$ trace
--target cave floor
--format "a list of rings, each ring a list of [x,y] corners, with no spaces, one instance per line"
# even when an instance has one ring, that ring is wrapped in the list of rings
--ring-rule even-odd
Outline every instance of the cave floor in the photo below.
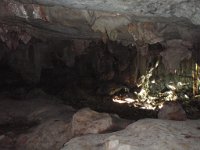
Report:
[[[52,118],[55,120],[60,120],[60,118],[67,118],[64,120],[69,122],[76,110],[87,107],[99,112],[104,112],[114,114],[118,114],[121,118],[125,118],[131,120],[136,120],[144,118],[157,118],[157,111],[135,108],[127,104],[123,104],[115,103],[112,101],[111,97],[107,96],[97,96],[94,94],[89,93],[92,91],[84,91],[79,88],[79,90],[69,89],[65,92],[65,96],[57,94],[54,93],[53,95],[47,94],[41,89],[35,89],[31,90],[24,95],[24,91],[22,89],[20,95],[18,90],[18,95],[14,93],[5,92],[1,94],[0,99],[0,148],[7,149],[15,149],[16,144],[18,144],[22,141],[18,141],[20,136],[24,134],[28,134],[31,130],[40,125],[41,121],[41,118],[47,119]],[[182,107],[184,107],[186,111],[188,119],[200,119],[200,105],[199,100],[193,100],[188,104]],[[54,113],[58,110],[63,113]]]
[[[159,109],[152,110],[150,109],[142,109],[138,107],[138,108],[133,106],[133,104],[123,103],[117,103],[112,100],[112,96],[100,96],[84,90],[79,89],[77,94],[77,90],[75,93],[73,91],[71,92],[67,92],[67,97],[71,97],[72,95],[73,99],[67,100],[66,101],[66,97],[61,97],[65,104],[69,105],[77,109],[82,109],[80,108],[88,107],[96,111],[101,112],[105,112],[110,113],[117,114],[122,118],[133,120],[137,120],[145,118],[157,118],[157,114],[159,110]],[[192,99],[188,102],[189,101],[185,102],[184,100],[180,100],[179,102],[183,107],[186,112],[188,120],[189,119],[199,119],[200,117],[200,100],[196,98],[197,99]],[[73,97],[75,94],[76,96]]]

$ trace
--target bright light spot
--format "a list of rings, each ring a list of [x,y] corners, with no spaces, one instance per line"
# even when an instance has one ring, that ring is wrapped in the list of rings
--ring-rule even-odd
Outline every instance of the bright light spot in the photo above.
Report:
[[[164,102],[163,102],[158,105],[158,109],[161,109],[163,106]]]
[[[124,103],[128,104],[131,106],[138,107],[138,108],[151,110],[160,109],[163,107],[163,102],[166,101],[173,101],[177,100],[180,95],[181,97],[182,98],[189,99],[189,97],[187,93],[186,95],[185,88],[187,88],[190,84],[190,83],[180,80],[178,82],[174,81],[173,82],[171,81],[167,83],[165,81],[152,79],[154,69],[158,67],[159,61],[155,64],[155,66],[149,69],[145,75],[142,75],[137,83],[137,86],[140,91],[135,92],[134,91],[133,96],[127,97],[127,95],[123,97],[124,96],[114,96],[112,100],[117,103],[123,104]],[[129,89],[125,89],[125,92],[129,93]],[[161,86],[159,86],[159,83],[163,81],[165,83],[161,83]],[[179,91],[182,90],[184,91],[184,93]],[[200,80],[198,78],[199,83],[200,85]],[[200,91],[200,86],[198,87]],[[177,72],[177,70],[174,71]]]
[[[139,96],[144,97],[147,93],[145,89],[141,89],[141,90],[138,94]]]
[[[157,61],[155,67],[153,68],[157,68],[159,64],[159,61]]]
[[[165,92],[165,94],[169,95],[173,95],[173,91],[169,91]]]
[[[185,85],[181,82],[178,82],[177,85],[178,86],[182,86]]]
[[[145,109],[152,110],[156,109],[152,106],[150,105],[146,105],[140,108]]]
[[[119,99],[114,98],[112,99],[113,101],[114,102],[122,104],[126,103],[126,101]]]
[[[200,95],[195,95],[195,98],[200,98]]]
[[[173,85],[168,84],[167,87],[172,90],[176,90],[176,87]]]
[[[166,97],[164,99],[168,101],[175,100],[178,98],[176,94],[172,91],[168,91],[163,94],[166,94]]]
[[[112,102],[121,103],[119,104],[128,103],[128,104],[131,103],[135,102],[135,100],[131,98],[126,97],[128,98],[121,98],[117,96],[115,96],[112,100],[114,101]]]
[[[125,98],[125,100],[127,103],[131,103],[135,102],[135,100],[131,98]]]
[[[149,97],[151,98],[147,100],[143,100],[142,104],[140,99],[135,99],[127,97],[128,98],[123,98],[123,97],[121,98],[117,96],[115,96],[112,98],[113,102],[115,102],[121,104],[126,104],[124,103],[131,104],[135,107],[138,107],[142,109],[154,110],[157,108],[153,105],[157,104],[154,102],[152,102],[153,99],[154,101],[156,97]],[[160,109],[160,106],[159,107]]]
[[[185,93],[184,98],[189,99],[188,94],[187,96]]]

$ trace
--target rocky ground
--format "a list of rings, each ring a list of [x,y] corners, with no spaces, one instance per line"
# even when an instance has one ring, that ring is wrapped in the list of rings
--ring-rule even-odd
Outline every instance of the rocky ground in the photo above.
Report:
[[[40,90],[32,90],[22,99],[18,99],[9,97],[5,94],[1,96],[0,105],[0,149],[11,150],[15,149],[18,150],[51,150],[60,149],[63,145],[67,141],[76,136],[91,133],[103,133],[120,130],[125,128],[129,124],[134,121],[119,118],[118,115],[112,115],[105,113],[100,113],[90,110],[89,108],[81,110],[79,112],[71,107],[67,106],[60,99],[50,97]]]
[[[82,106],[82,109],[76,109],[68,106],[61,100],[55,97],[47,95],[46,93],[39,89],[32,89],[22,98],[15,98],[7,93],[2,93],[0,100],[0,149],[5,150],[58,150],[62,148],[62,150],[73,150],[104,149],[112,150],[121,148],[130,149],[146,149],[154,149],[156,148],[169,149],[173,148],[178,149],[188,149],[197,150],[199,147],[198,142],[200,138],[199,136],[200,120],[175,121],[152,119],[148,119],[140,120],[135,123],[136,119],[140,118],[157,117],[149,114],[145,114],[145,110],[141,111],[134,110],[133,108],[126,109],[129,107],[113,105],[108,112],[112,112],[112,113],[100,113],[84,107],[90,104]],[[166,112],[166,108],[168,112],[163,115],[163,111],[161,118],[167,115],[169,116],[175,112],[178,116],[182,115],[177,113],[178,105],[177,109],[170,107],[170,109],[165,107],[164,111]],[[119,112],[128,118],[129,115],[136,116],[135,111],[139,117],[130,119],[123,119],[113,113],[114,112]],[[127,116],[122,113],[129,113]],[[184,115],[185,112],[180,111]],[[103,111],[109,108],[108,106]]]
[[[17,99],[5,97],[1,97],[0,105],[1,109],[0,114],[0,132],[1,136],[0,141],[0,149],[20,149],[18,150],[25,149],[47,149],[50,147],[53,149],[59,149],[65,141],[69,140],[69,132],[67,132],[67,127],[69,123],[71,118],[75,112],[75,110],[68,106],[62,104],[59,100],[51,98],[45,95],[41,96],[41,93],[39,97],[35,95],[30,94],[29,96],[23,99]],[[40,92],[36,92],[38,96]]]
[[[90,149],[95,150],[122,150],[120,149],[129,150],[141,150],[139,149],[148,150],[153,150],[158,149],[167,150],[171,149],[182,150],[198,150],[200,145],[199,142],[200,138],[199,134],[200,132],[199,128],[200,124],[200,120],[190,120],[181,122],[179,121],[162,120],[154,119],[144,119],[136,122],[130,125],[124,130],[108,134],[90,135],[83,136],[81,137],[75,138],[66,143],[62,150],[86,150]]]

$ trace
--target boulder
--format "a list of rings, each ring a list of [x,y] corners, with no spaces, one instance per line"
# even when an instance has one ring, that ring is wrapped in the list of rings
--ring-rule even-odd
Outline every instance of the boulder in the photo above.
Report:
[[[29,133],[21,134],[17,139],[16,144],[17,150],[55,150],[60,149],[65,142],[72,138],[72,137],[69,126],[68,125],[65,121],[61,120],[53,119],[51,119],[47,121],[43,123],[42,123],[37,127],[31,130],[33,131]]]
[[[174,101],[166,101],[165,103],[164,101],[163,107],[161,109],[158,114],[158,118],[161,119],[175,120],[179,121],[186,120],[187,118],[186,113],[182,107],[178,102]]]
[[[104,134],[92,134],[79,137],[73,139],[66,143],[61,150],[86,150],[90,149],[95,150],[139,150],[153,150],[158,149],[167,150],[171,149],[182,150],[199,150],[200,144],[199,142],[200,138],[200,129],[199,131],[200,124],[200,120],[189,120],[181,122],[179,121],[166,120],[152,119],[144,119],[136,122],[130,125],[124,130],[112,133]]]
[[[72,108],[63,104],[62,102],[57,99],[49,98],[43,96],[42,98],[33,98],[34,96],[30,99],[26,99],[22,101],[15,100],[11,99],[1,99],[0,104],[0,149],[4,149],[29,150],[57,150],[61,148],[65,142],[72,138],[70,122],[72,117],[75,112],[76,111]]]
[[[106,132],[114,130],[119,130],[125,128],[129,123],[130,125],[131,121],[119,118],[117,115],[112,115],[105,113],[99,113],[88,108],[85,108],[80,110],[75,114],[74,115],[71,124],[72,128],[72,132],[73,136],[83,135],[88,134],[92,134]]]

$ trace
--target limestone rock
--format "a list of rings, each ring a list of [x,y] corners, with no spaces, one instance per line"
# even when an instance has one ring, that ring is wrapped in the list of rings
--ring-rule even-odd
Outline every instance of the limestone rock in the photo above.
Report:
[[[171,40],[167,42],[166,46],[166,50],[160,53],[162,57],[162,61],[165,66],[165,67],[169,72],[174,73],[178,68],[181,62],[181,61],[185,60],[189,60],[191,58],[192,54],[189,48],[191,48],[191,44],[190,44],[186,41],[179,40],[175,39],[176,40]]]
[[[102,48],[94,48],[96,49],[94,53],[94,55],[92,59],[93,67],[92,67],[95,71],[96,76],[99,76],[100,79],[105,81],[110,80],[112,80],[115,74],[114,69],[114,59],[112,55],[108,54],[108,52],[101,47]],[[101,46],[103,45],[98,45]]]
[[[189,37],[183,35],[188,35],[193,38],[194,32],[199,32],[200,18],[200,2],[197,0],[188,1],[182,0],[153,0],[149,1],[115,0],[103,1],[105,0],[97,0],[93,1],[89,0],[80,1],[62,0],[55,1],[51,0],[2,0],[0,3],[0,19],[1,24],[7,24],[23,26],[23,28],[26,32],[25,38],[21,38],[19,39],[27,43],[31,37],[36,37],[40,39],[51,37],[63,39],[62,38],[94,39],[101,38],[106,35],[110,40],[123,41],[129,43],[139,39],[148,43],[154,43],[162,41],[164,39],[172,39]],[[19,38],[10,39],[8,45],[13,48],[17,46],[16,42]],[[134,29],[129,30],[127,26],[128,26]],[[157,28],[157,26],[162,25]]]
[[[161,109],[158,114],[158,118],[161,119],[177,120],[178,121],[186,120],[187,118],[186,113],[182,107],[178,102],[172,101],[168,101],[164,103],[162,108]]]
[[[34,129],[33,131],[27,134],[21,134],[18,138],[16,143],[16,147],[20,150],[55,150],[61,148],[64,142],[68,141],[72,136],[69,128],[65,121],[53,119],[52,119],[43,123],[39,126]]]
[[[125,0],[127,1],[119,0],[112,0],[108,1],[96,0],[95,1],[85,0],[83,2],[67,0],[63,1],[64,0],[56,0],[58,1],[50,0],[31,0],[33,1],[17,0],[26,3],[36,3],[48,5],[70,6],[74,8],[94,10],[100,10],[108,12],[112,11],[122,13],[128,13],[140,16],[145,16],[154,17],[158,16],[165,17],[173,17],[171,16],[180,17],[184,17],[190,19],[193,23],[198,24],[200,23],[200,19],[198,14],[200,10],[199,11],[200,4],[198,0],[189,1],[179,0],[170,0],[166,1],[164,0],[158,1],[160,0],[143,1],[139,1]]]
[[[64,62],[66,66],[71,67],[73,67],[75,63],[75,59],[77,55],[78,56],[81,55],[85,53],[85,50],[89,45],[91,41],[89,40],[80,40],[74,39],[74,41],[73,39],[69,45],[68,43],[68,46],[63,49],[62,52],[61,56],[57,56],[60,60]]]
[[[75,138],[66,143],[61,150],[86,150],[90,149],[95,150],[139,150],[153,150],[158,149],[167,150],[171,149],[182,150],[199,150],[200,145],[199,141],[200,137],[200,129],[199,131],[200,124],[200,120],[189,120],[181,122],[177,121],[166,120],[152,119],[144,119],[136,122],[130,125],[125,129],[121,131],[113,133],[105,134],[93,134]]]
[[[129,49],[121,44],[118,44],[120,43],[110,41],[108,44],[108,51],[112,54],[113,54],[114,59],[115,57],[115,63],[118,71],[119,70],[120,72],[125,70],[126,69],[127,69],[130,63],[131,58],[130,57],[130,49]]]
[[[72,131],[73,135],[77,136],[78,135],[94,133],[99,133],[106,130],[112,126],[112,118],[108,115],[110,114],[103,113],[99,113],[89,109],[90,108],[87,108],[80,110],[75,114],[74,115],[72,121]]]
[[[72,134],[75,136],[87,134],[93,134],[97,133],[108,132],[123,129],[129,124],[133,121],[131,121],[119,118],[117,115],[112,115],[105,113],[99,113],[92,110],[88,108],[85,108],[80,110],[75,114],[74,115],[71,123],[72,129]]]
[[[72,138],[70,123],[72,117],[75,111],[70,107],[63,104],[57,99],[50,99],[46,97],[38,98],[33,98],[31,99],[27,99],[22,101],[18,101],[11,99],[2,99],[0,102],[0,110],[1,108],[0,117],[0,121],[1,129],[0,133],[6,136],[0,140],[0,149],[9,148],[14,149],[13,146],[17,150],[56,150],[61,148],[64,143]],[[6,124],[8,127],[4,132],[4,127]],[[9,131],[13,135],[7,135]],[[0,139],[2,137],[0,134]]]

